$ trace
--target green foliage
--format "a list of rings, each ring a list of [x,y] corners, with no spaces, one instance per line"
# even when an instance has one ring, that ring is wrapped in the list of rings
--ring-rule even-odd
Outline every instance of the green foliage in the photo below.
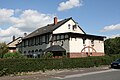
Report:
[[[47,52],[43,55],[43,59],[53,58],[51,57],[53,57],[53,53],[51,52]]]
[[[17,52],[9,52],[5,54],[4,54],[3,58],[24,58],[24,57],[21,53]]]
[[[0,43],[0,58],[3,58],[3,55],[8,52],[8,47],[6,43]]]
[[[112,54],[120,54],[120,37],[115,37],[117,38],[109,39],[105,40],[105,53],[109,55]]]
[[[0,72],[0,76],[2,76],[7,75],[7,71],[8,69],[7,68],[3,68]]]
[[[2,75],[5,74],[15,74],[19,72],[25,72],[34,71],[38,71],[40,70],[44,72],[47,70],[58,69],[65,69],[80,68],[87,68],[97,66],[97,67],[103,65],[110,65],[111,62],[118,58],[120,58],[120,54],[116,55],[105,56],[99,57],[94,57],[78,58],[68,58],[52,59],[38,59],[40,58],[35,59],[31,59],[25,58],[19,59],[15,58],[17,59],[0,59],[0,71]],[[3,70],[5,68],[8,70]]]

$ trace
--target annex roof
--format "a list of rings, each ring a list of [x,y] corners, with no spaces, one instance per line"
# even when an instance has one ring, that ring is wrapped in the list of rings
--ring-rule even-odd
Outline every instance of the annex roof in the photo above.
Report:
[[[57,52],[57,51],[61,52],[65,52],[66,50],[62,47],[58,45],[52,45],[52,46],[44,50],[45,52],[49,52],[49,51],[53,52]]]

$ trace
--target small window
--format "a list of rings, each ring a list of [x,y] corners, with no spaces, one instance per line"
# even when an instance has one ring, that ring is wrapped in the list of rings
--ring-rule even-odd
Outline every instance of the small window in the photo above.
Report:
[[[45,43],[48,44],[49,42],[49,35],[45,35]]]
[[[54,41],[57,41],[57,36],[54,36]]]
[[[88,56],[88,52],[86,52],[87,57]]]
[[[91,44],[94,44],[94,40],[91,40]]]
[[[69,30],[71,25],[69,24],[68,24],[68,28]]]
[[[28,51],[28,54],[32,53],[30,52],[32,51]]]
[[[63,46],[64,42],[62,40],[61,46]]]
[[[83,44],[85,44],[85,39],[83,39]]]
[[[24,54],[26,54],[26,51],[24,51]]]
[[[73,25],[73,30],[77,29],[77,26],[75,25]]]

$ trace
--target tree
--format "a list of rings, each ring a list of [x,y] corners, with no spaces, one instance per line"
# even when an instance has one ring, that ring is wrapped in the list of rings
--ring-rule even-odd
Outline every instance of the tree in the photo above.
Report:
[[[118,37],[114,38],[105,40],[105,53],[108,54],[120,54],[120,37]]]
[[[0,58],[3,58],[3,55],[8,52],[9,48],[8,50],[8,47],[6,43],[0,43]]]

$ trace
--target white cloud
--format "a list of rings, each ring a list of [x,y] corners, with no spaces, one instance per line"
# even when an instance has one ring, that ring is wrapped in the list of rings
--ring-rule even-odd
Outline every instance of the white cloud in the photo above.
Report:
[[[10,16],[11,18],[14,14],[14,10],[10,9],[0,9],[0,25],[6,24],[7,22],[7,24],[10,23]]]
[[[24,32],[30,33],[31,32],[36,29],[40,27],[42,27],[47,24],[52,22],[53,20],[54,15],[52,14],[47,14],[41,13],[36,10],[29,10],[31,9],[27,10],[24,10],[24,11],[17,9],[18,10],[8,9],[0,9],[0,42],[7,42],[11,41],[12,36],[14,35],[18,37],[21,36],[23,36]],[[7,28],[8,29],[3,29],[3,27],[1,26],[6,26]],[[19,13],[19,16],[18,14],[16,13]],[[16,15],[17,14],[17,17]]]
[[[0,9],[0,17],[9,17],[13,15],[14,14],[14,10],[10,9]]]
[[[65,2],[62,2],[59,4],[58,11],[62,11],[70,9],[75,7],[79,7],[82,6],[82,0],[69,0]]]
[[[116,24],[116,25],[105,26],[103,30],[100,31],[102,32],[111,31],[116,30],[120,30],[120,24]]]

